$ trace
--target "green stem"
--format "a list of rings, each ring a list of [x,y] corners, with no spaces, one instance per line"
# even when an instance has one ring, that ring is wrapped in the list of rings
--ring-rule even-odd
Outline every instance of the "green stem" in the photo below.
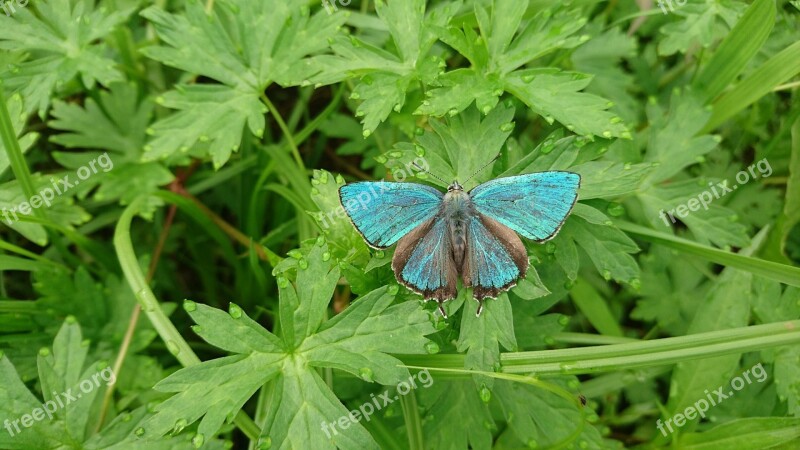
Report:
[[[289,146],[296,163],[299,168],[305,173],[305,165],[300,154],[291,132],[277,109],[264,92],[261,96],[262,101],[263,101],[276,121],[284,136]]]
[[[133,248],[130,231],[132,221],[144,199],[140,196],[124,210],[115,229],[113,242],[121,266],[126,279],[147,317],[169,350],[184,367],[193,366],[201,362],[197,356],[163,311],[157,299],[150,288],[140,267]],[[261,431],[247,414],[240,410],[233,421],[250,440],[257,440]]]
[[[665,233],[658,232],[642,226],[622,221],[615,221],[615,225],[621,230],[647,241],[664,245],[682,252],[700,257],[711,262],[738,269],[795,287],[800,287],[800,268],[774,262],[746,256],[725,251],[703,245]]]
[[[7,102],[5,97],[3,81],[0,78],[0,135],[9,158],[10,165],[14,174],[20,185],[25,196],[29,199],[33,197],[36,193],[30,171],[26,163],[13,126],[9,112],[7,108]],[[40,208],[33,208],[34,214],[41,218],[45,218],[43,212]]]
[[[408,448],[411,450],[420,450],[424,449],[424,444],[422,424],[420,416],[415,393],[412,391],[407,394],[400,396],[400,401],[402,408],[408,439]]]
[[[800,343],[800,320],[746,327],[647,341],[580,348],[508,353],[501,354],[501,361],[504,373],[543,373],[580,374],[660,366],[707,357],[741,353],[777,346]],[[422,366],[433,370],[441,368],[463,371],[464,355],[450,354],[446,355],[404,355],[400,357],[407,366]]]

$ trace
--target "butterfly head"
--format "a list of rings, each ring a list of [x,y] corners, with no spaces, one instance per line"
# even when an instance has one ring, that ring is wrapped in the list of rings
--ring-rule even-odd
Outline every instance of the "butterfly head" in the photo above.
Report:
[[[448,192],[450,192],[463,191],[463,187],[457,182],[459,181],[453,181],[448,187]]]

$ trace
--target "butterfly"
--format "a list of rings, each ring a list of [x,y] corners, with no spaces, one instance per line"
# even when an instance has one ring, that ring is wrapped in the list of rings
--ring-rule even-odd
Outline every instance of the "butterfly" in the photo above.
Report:
[[[371,247],[381,250],[397,244],[391,265],[398,282],[429,300],[437,300],[440,313],[446,318],[443,303],[457,296],[457,279],[461,276],[464,286],[473,288],[473,296],[479,303],[477,315],[482,311],[483,301],[511,288],[526,274],[529,264],[527,251],[518,235],[541,243],[553,238],[561,228],[576,202],[581,179],[579,174],[563,171],[548,171],[494,179],[467,191],[455,180],[444,192],[423,184],[388,182],[360,182],[343,185],[339,190],[341,204],[356,229]]]

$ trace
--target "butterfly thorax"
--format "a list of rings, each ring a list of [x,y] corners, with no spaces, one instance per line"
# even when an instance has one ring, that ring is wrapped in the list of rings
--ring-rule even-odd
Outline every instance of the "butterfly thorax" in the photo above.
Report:
[[[457,270],[460,274],[463,266],[464,256],[466,252],[466,225],[468,219],[472,213],[473,206],[469,196],[457,183],[453,183],[458,189],[449,189],[444,198],[442,209],[442,214],[448,225],[449,232],[449,236],[452,246],[453,259]]]

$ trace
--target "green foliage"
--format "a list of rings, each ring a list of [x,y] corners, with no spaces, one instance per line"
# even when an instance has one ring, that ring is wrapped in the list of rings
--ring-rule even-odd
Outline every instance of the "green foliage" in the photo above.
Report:
[[[0,13],[0,448],[172,449],[185,448],[377,449],[662,448],[789,448],[800,439],[800,106],[800,17],[797,2],[704,0],[653,2],[605,2],[597,0],[381,0],[356,2],[292,0],[145,2],[97,0],[37,0]],[[481,316],[468,288],[444,305],[448,319],[396,281],[391,265],[393,249],[371,250],[343,212],[337,190],[346,183],[366,180],[422,183],[443,189],[454,179],[470,189],[491,179],[550,170],[580,173],[579,200],[557,236],[544,244],[525,242],[532,266],[514,288],[484,302]],[[689,417],[688,409],[748,373],[749,381],[701,417]],[[40,200],[66,177],[79,181],[44,204]],[[46,415],[35,411],[79,391],[82,396]],[[113,381],[95,376],[113,369]]]

